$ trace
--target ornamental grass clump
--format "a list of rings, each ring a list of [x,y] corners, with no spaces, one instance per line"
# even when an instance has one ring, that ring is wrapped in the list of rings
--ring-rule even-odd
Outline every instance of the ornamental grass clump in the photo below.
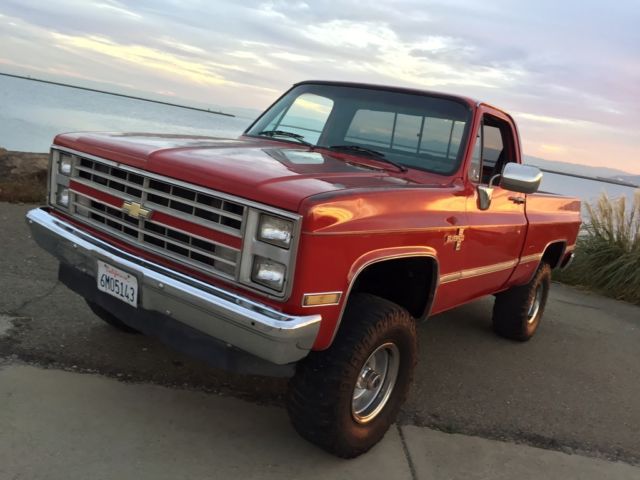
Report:
[[[561,281],[591,288],[618,299],[640,304],[640,190],[636,190],[633,202],[631,206],[625,197],[613,200],[602,194],[596,203],[585,206],[589,218],[578,239],[575,260],[572,266],[558,276]]]

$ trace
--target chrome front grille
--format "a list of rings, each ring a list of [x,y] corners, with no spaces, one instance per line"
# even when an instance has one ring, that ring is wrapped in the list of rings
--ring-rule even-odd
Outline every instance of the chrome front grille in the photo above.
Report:
[[[236,235],[241,235],[244,206],[236,202],[181,186],[176,185],[171,182],[138,174],[119,167],[80,157],[74,167],[74,176],[78,182],[129,200],[140,201],[154,210],[161,211],[193,222],[195,216],[197,222]]]
[[[162,212],[172,217],[189,221],[194,224],[235,236],[241,236],[245,207],[239,203],[185,186],[172,184],[170,180],[135,172],[113,165],[82,157],[75,157],[71,176],[73,181],[128,201],[136,202],[155,212]],[[150,218],[134,218],[118,208],[72,188],[69,210],[72,215],[91,226],[127,241],[132,241],[147,250],[169,256],[182,263],[212,273],[216,273],[228,278],[237,279],[240,259],[240,250],[201,235],[197,235],[154,220],[153,214]]]

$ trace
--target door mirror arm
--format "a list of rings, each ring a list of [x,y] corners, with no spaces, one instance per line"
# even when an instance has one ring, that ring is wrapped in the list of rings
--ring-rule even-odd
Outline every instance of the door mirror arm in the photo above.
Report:
[[[478,199],[478,206],[480,210],[489,210],[492,200],[493,186],[497,179],[501,177],[501,174],[497,174],[491,177],[488,185],[477,185]]]
[[[497,175],[493,175],[490,179],[489,184],[488,183],[489,188],[492,188],[494,184],[494,182],[502,176],[501,174],[495,174]]]
[[[481,210],[488,210],[491,204],[493,189],[492,187],[485,185],[477,185],[478,201],[478,208]]]

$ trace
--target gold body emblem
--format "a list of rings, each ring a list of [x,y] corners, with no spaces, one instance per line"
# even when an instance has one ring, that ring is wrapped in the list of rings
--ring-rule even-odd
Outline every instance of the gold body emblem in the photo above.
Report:
[[[125,201],[122,207],[122,211],[131,217],[137,219],[141,218],[146,219],[150,218],[151,214],[153,213],[151,210],[143,208],[141,204],[134,202]]]
[[[448,244],[453,243],[455,244],[455,248],[456,252],[461,250],[462,243],[465,239],[464,232],[464,228],[459,228],[456,234],[454,235],[447,235],[445,239],[445,245]]]

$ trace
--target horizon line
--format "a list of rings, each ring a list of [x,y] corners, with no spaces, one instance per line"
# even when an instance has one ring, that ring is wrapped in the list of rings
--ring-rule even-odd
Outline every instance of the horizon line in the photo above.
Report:
[[[0,72],[0,76],[4,76],[37,82],[59,86],[78,89],[98,93],[110,95],[137,100],[160,104],[174,107],[181,108],[230,117],[237,117],[234,114],[197,107],[173,103],[160,100],[156,100],[137,96],[103,90],[60,82],[31,77],[31,76],[12,74],[4,72]]]

